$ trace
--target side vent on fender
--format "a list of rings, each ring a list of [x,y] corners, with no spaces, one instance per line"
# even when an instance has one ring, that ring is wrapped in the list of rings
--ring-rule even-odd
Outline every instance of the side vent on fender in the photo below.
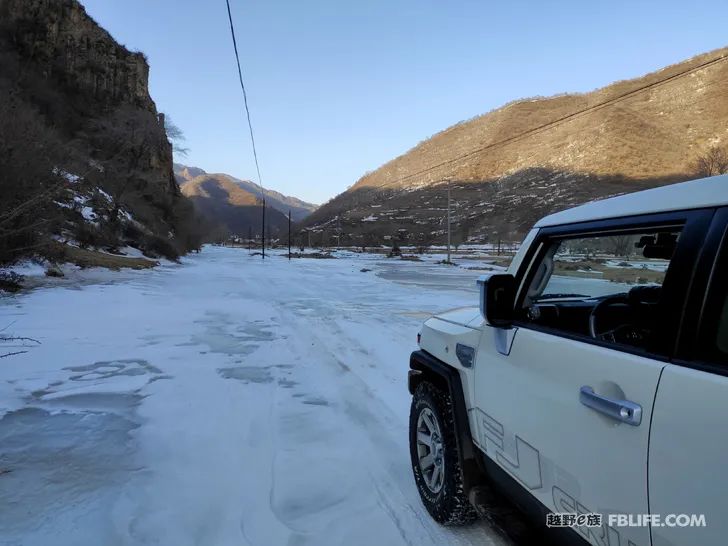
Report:
[[[456,343],[456,355],[462,366],[466,368],[472,368],[474,363],[475,355],[475,349],[467,345]]]

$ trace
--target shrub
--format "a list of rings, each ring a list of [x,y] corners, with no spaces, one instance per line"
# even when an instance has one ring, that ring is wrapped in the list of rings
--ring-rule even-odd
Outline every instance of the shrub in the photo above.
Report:
[[[142,237],[140,242],[141,249],[145,255],[154,258],[163,257],[173,261],[178,261],[180,254],[179,250],[171,240],[152,234],[147,234]]]
[[[24,278],[23,276],[11,271],[0,270],[0,291],[15,292],[22,288],[22,282]]]

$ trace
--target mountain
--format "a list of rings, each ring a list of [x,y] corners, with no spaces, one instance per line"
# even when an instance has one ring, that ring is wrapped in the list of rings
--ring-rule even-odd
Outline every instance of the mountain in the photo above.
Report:
[[[203,174],[185,181],[181,186],[182,193],[192,201],[198,211],[211,222],[218,224],[224,231],[244,237],[250,234],[256,237],[260,236],[262,229],[262,209],[257,195],[241,187],[234,178],[219,174]],[[266,204],[266,236],[276,237],[288,232],[288,216]]]
[[[0,265],[32,253],[62,260],[66,251],[59,241],[71,243],[66,250],[76,246],[113,251],[130,243],[150,254],[174,257],[198,245],[201,240],[192,204],[182,196],[173,176],[171,145],[167,137],[164,114],[158,112],[148,90],[149,67],[146,57],[119,44],[88,15],[78,0],[0,0],[0,173]]]
[[[204,170],[196,167],[191,167],[183,165],[176,163],[173,164],[175,178],[176,182],[180,185],[184,182],[188,181],[198,176],[202,175],[207,174]]]
[[[618,82],[593,92],[518,100],[481,116],[457,124],[418,144],[412,149],[359,179],[352,187],[319,208],[303,222],[303,228],[329,235],[341,230],[342,240],[352,244],[375,244],[394,237],[404,242],[427,244],[444,240],[448,185],[451,189],[455,240],[520,239],[536,218],[589,200],[693,178],[693,163],[713,145],[728,146],[728,47],[699,56],[636,79]]]
[[[241,235],[247,235],[247,220],[234,220],[231,224],[232,212],[222,205],[241,206],[247,206],[252,201],[260,200],[262,194],[258,185],[250,181],[242,180],[226,174],[216,173],[210,174],[199,168],[175,163],[174,167],[175,177],[181,189],[183,194],[193,199],[202,213],[211,220],[221,222],[226,225],[231,232]],[[290,209],[292,222],[300,222],[318,207],[294,197],[286,196],[273,190],[265,189],[266,205],[275,211],[270,216],[271,220],[278,218],[277,212],[286,217],[286,230],[287,228],[287,216]],[[220,218],[213,216],[213,211],[217,211],[225,209],[225,218]],[[209,189],[215,184],[223,191],[202,189],[202,185]],[[246,226],[244,232],[238,231],[241,225]],[[202,201],[203,193],[208,193],[203,198],[209,201]],[[212,203],[219,199],[224,203]]]

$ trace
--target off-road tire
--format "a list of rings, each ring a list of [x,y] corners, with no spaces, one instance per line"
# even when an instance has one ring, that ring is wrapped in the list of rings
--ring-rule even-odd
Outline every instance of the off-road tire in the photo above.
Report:
[[[423,503],[434,520],[443,525],[465,525],[478,519],[479,515],[470,503],[463,487],[463,478],[455,430],[452,399],[449,395],[425,380],[414,391],[410,413],[410,444],[411,462],[415,481]],[[426,407],[434,414],[442,436],[443,470],[444,476],[440,490],[433,494],[425,481],[420,467],[417,443],[417,434],[418,420],[421,413]]]

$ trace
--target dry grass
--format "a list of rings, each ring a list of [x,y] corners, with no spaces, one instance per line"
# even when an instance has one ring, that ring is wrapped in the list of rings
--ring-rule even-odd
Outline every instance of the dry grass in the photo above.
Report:
[[[728,83],[728,59],[634,95],[611,105],[593,110],[530,136],[480,152],[405,181],[404,185],[439,182],[445,179],[478,181],[498,177],[516,170],[541,166],[559,170],[587,172],[602,176],[618,174],[635,179],[673,176],[684,172],[699,153],[714,139],[728,137],[725,128],[728,121],[728,102],[725,90]],[[380,186],[435,165],[591,107],[698,66],[702,63],[728,55],[728,48],[723,48],[668,67],[636,79],[617,82],[589,93],[516,101],[479,117],[455,125],[422,142],[409,151],[361,178],[353,188]]]
[[[665,276],[664,272],[656,271],[644,268],[619,268],[609,267],[601,263],[589,260],[574,262],[556,262],[555,273],[562,276],[566,276],[606,280],[617,283],[626,284],[640,284],[655,283],[662,284]]]
[[[67,246],[63,250],[64,259],[69,262],[84,268],[97,267],[101,267],[113,270],[118,270],[124,268],[129,268],[137,270],[151,268],[159,265],[159,262],[143,258],[136,258],[112,255],[74,247]]]
[[[694,161],[714,144],[728,145],[728,48],[723,48],[629,81],[621,81],[590,93],[515,101],[489,113],[455,125],[419,143],[409,151],[359,179],[357,183],[313,213],[303,225],[316,228],[315,235],[321,239],[330,238],[339,217],[346,243],[371,245],[384,242],[383,236],[407,231],[406,244],[426,245],[444,241],[443,216],[447,207],[447,193],[442,183],[449,180],[453,199],[453,229],[456,237],[478,241],[519,241],[537,218],[591,200],[695,178]],[[519,134],[590,108],[595,108],[523,137]],[[664,80],[669,80],[604,106],[596,106]],[[698,69],[703,64],[716,59],[726,59]],[[376,221],[361,221],[374,213]],[[673,77],[694,69],[690,74]]]
[[[291,252],[291,258],[298,258],[321,259],[336,259],[336,257],[330,253],[326,252],[317,252],[307,253]],[[261,253],[253,253],[252,256],[259,255]]]

